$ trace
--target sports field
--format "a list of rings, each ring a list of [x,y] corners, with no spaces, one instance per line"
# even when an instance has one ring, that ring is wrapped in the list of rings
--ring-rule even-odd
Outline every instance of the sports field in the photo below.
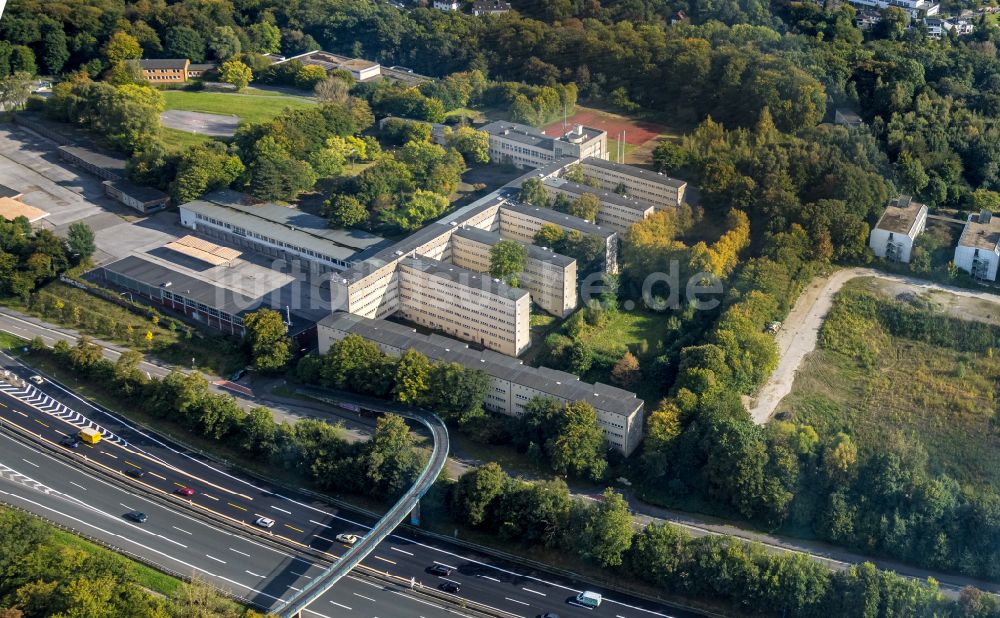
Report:
[[[648,157],[659,140],[665,137],[674,135],[674,131],[664,125],[595,109],[578,106],[576,113],[565,120],[565,128],[562,120],[549,124],[542,129],[546,135],[559,136],[577,124],[606,131],[608,135],[609,149],[612,156],[618,151],[614,143],[621,139],[624,131],[625,153],[625,161],[629,163],[648,163]]]

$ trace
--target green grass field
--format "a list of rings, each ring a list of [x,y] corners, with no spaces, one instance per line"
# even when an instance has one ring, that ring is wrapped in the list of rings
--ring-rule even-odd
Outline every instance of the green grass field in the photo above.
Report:
[[[924,342],[893,336],[877,325],[859,336],[874,344],[877,355],[872,363],[862,364],[853,356],[829,349],[819,349],[808,356],[796,375],[791,393],[779,404],[778,412],[788,414],[796,421],[813,425],[821,436],[843,431],[851,434],[863,450],[874,453],[893,440],[921,446],[927,451],[929,468],[934,473],[945,473],[963,482],[1000,487],[1000,432],[997,420],[997,386],[1000,382],[1000,356],[970,352],[930,345]],[[847,289],[864,285],[853,281]]]
[[[172,109],[239,116],[245,122],[262,122],[272,118],[287,108],[300,109],[315,105],[315,101],[306,97],[290,96],[272,92],[244,94],[197,91],[165,90],[163,93],[168,111]]]
[[[209,136],[163,127],[161,134],[162,142],[167,149],[172,152],[178,152],[192,146],[197,145],[215,138]]]

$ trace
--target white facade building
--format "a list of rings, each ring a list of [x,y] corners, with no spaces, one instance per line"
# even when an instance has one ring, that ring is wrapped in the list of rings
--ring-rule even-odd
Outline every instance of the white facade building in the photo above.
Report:
[[[655,209],[652,203],[644,202],[617,194],[612,191],[596,188],[569,181],[563,178],[548,178],[543,181],[543,186],[551,198],[561,194],[574,201],[585,194],[591,194],[598,198],[600,205],[596,218],[596,223],[610,228],[620,233],[626,232],[631,225],[641,221],[652,214]]]
[[[561,137],[549,137],[534,127],[517,123],[496,121],[479,128],[489,134],[489,153],[491,161],[495,163],[509,163],[519,167],[541,167],[566,156],[578,159],[590,157],[604,159],[607,155],[607,133],[601,130],[577,125]]]
[[[870,233],[869,245],[876,256],[891,261],[909,263],[914,242],[919,234],[925,229],[927,217],[927,207],[923,204],[914,201],[906,194],[892,200]]]
[[[940,4],[926,0],[849,0],[852,5],[881,9],[893,6],[900,8],[907,12],[912,19],[919,19],[926,16],[933,16],[938,14],[940,10]]]
[[[955,249],[954,260],[956,267],[970,274],[973,278],[988,281],[996,281],[998,261],[1000,263],[1000,219],[994,219],[992,213],[985,211],[969,215],[958,244]]]
[[[604,190],[613,192],[623,187],[625,196],[653,204],[658,211],[667,208],[674,208],[683,204],[687,183],[660,173],[630,165],[613,162],[598,158],[586,158],[579,162],[585,176],[595,181]]]

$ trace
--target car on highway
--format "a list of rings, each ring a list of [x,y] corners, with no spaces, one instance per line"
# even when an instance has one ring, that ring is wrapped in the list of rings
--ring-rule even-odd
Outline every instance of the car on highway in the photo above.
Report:
[[[545,612],[547,613],[537,615],[537,618],[559,618],[559,615],[555,613],[551,612]]]
[[[188,497],[193,496],[196,492],[192,489],[188,487],[180,487],[174,492],[178,495]]]
[[[60,444],[66,448],[75,449],[79,447],[80,442],[73,436],[67,436],[60,440]]]
[[[433,566],[429,567],[428,572],[435,575],[443,576],[447,576],[451,574],[453,570],[452,568],[441,564],[434,564]]]
[[[448,581],[441,584],[439,587],[442,591],[454,594],[460,593],[461,588],[460,584],[453,582]]]
[[[138,511],[132,511],[127,513],[122,516],[134,522],[142,524],[146,522],[148,518],[146,514],[142,512]]]
[[[37,375],[32,375],[29,379],[33,382],[38,385],[44,384],[44,380],[41,376]]]
[[[350,545],[354,544],[358,541],[360,537],[354,534],[350,534],[342,533],[335,536],[337,541]]]
[[[124,471],[126,475],[136,479],[140,479],[144,477],[146,473],[140,468],[129,468]]]
[[[276,522],[270,518],[264,517],[260,517],[253,522],[258,526],[264,528],[272,528]]]

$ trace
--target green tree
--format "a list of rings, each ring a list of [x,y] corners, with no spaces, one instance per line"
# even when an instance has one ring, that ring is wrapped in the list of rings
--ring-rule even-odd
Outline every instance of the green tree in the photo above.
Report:
[[[58,75],[61,71],[70,57],[70,53],[67,44],[67,39],[65,33],[62,28],[57,25],[46,27],[42,40],[43,50],[42,59],[45,67],[49,74],[54,75]]]
[[[369,392],[373,390],[373,380],[383,359],[383,354],[375,343],[364,339],[356,335],[350,335],[332,344],[325,355],[322,376],[325,384],[341,390],[350,387],[362,392]]]
[[[106,58],[111,65],[141,58],[142,56],[142,49],[138,41],[133,36],[121,31],[117,31],[109,39],[104,48],[104,54]]]
[[[568,209],[568,214],[584,219],[591,222],[596,221],[596,217],[600,208],[600,201],[598,197],[591,193],[585,193],[571,203]]]
[[[448,145],[458,151],[466,161],[479,164],[485,164],[489,162],[489,136],[486,132],[467,127],[460,127],[446,135],[446,141]]]
[[[622,496],[608,487],[604,492],[602,499],[593,506],[588,506],[582,517],[582,526],[580,530],[574,530],[573,546],[577,548],[582,557],[593,561],[603,567],[620,566],[623,562],[623,557],[632,545],[633,537],[631,513],[627,503]]]
[[[239,430],[241,438],[240,447],[253,455],[270,456],[277,451],[278,426],[275,422],[271,411],[265,407],[255,406],[241,419]]]
[[[368,220],[368,211],[355,196],[339,194],[324,202],[324,212],[330,223],[331,227],[340,228],[353,227],[363,223]]]
[[[264,308],[245,315],[243,319],[245,331],[254,365],[257,370],[263,372],[275,372],[283,370],[291,359],[292,355],[291,341],[287,335],[287,326],[280,312]]]
[[[366,444],[363,456],[363,469],[372,494],[377,497],[391,497],[398,496],[410,486],[418,473],[420,466],[419,458],[414,450],[408,426],[402,418],[393,414],[385,414],[377,420],[374,434]]]
[[[281,33],[278,27],[268,21],[264,21],[250,25],[247,33],[250,39],[252,51],[262,54],[279,53],[281,45]]]
[[[401,403],[413,405],[420,405],[424,400],[428,389],[431,365],[426,356],[413,349],[409,349],[400,358],[396,366],[395,386],[393,392],[395,399]]]
[[[205,61],[205,53],[206,47],[205,40],[199,32],[190,27],[183,25],[168,28],[165,39],[165,50],[169,57],[182,58],[187,58],[193,63],[201,63]]]
[[[533,240],[535,245],[546,247],[552,249],[561,245],[565,238],[565,234],[562,228],[554,224],[548,223],[544,223],[535,235]]]
[[[497,463],[492,462],[468,471],[461,476],[453,491],[452,498],[452,511],[456,516],[457,520],[471,526],[479,526],[485,521],[489,511],[495,508],[495,502],[502,494],[510,480],[508,476]]]
[[[559,417],[549,420],[553,425],[553,435],[545,442],[545,451],[549,458],[552,469],[558,473],[589,477],[594,480],[600,480],[608,467],[605,455],[607,448],[602,431],[597,423],[597,412],[589,403],[578,401],[566,405]]]
[[[226,61],[236,56],[241,52],[242,46],[240,39],[235,30],[230,26],[217,26],[209,37],[208,46],[213,52],[216,58],[221,61]]]
[[[549,201],[548,195],[541,180],[534,178],[529,178],[523,182],[520,192],[519,199],[522,203],[540,207],[549,207]]]
[[[83,262],[89,259],[93,255],[96,250],[95,237],[93,230],[85,223],[81,222],[77,222],[69,225],[67,242],[71,253],[76,254],[78,262]]]
[[[31,89],[32,75],[24,71],[16,71],[0,80],[0,107],[9,110],[17,110],[22,108],[30,95]]]
[[[238,60],[233,59],[223,63],[220,68],[220,81],[231,84],[236,87],[237,91],[241,91],[245,89],[253,79],[253,74],[249,66]]]
[[[490,273],[492,277],[501,279],[513,286],[517,286],[517,277],[524,270],[528,254],[527,247],[515,241],[506,239],[500,241],[491,248]]]

